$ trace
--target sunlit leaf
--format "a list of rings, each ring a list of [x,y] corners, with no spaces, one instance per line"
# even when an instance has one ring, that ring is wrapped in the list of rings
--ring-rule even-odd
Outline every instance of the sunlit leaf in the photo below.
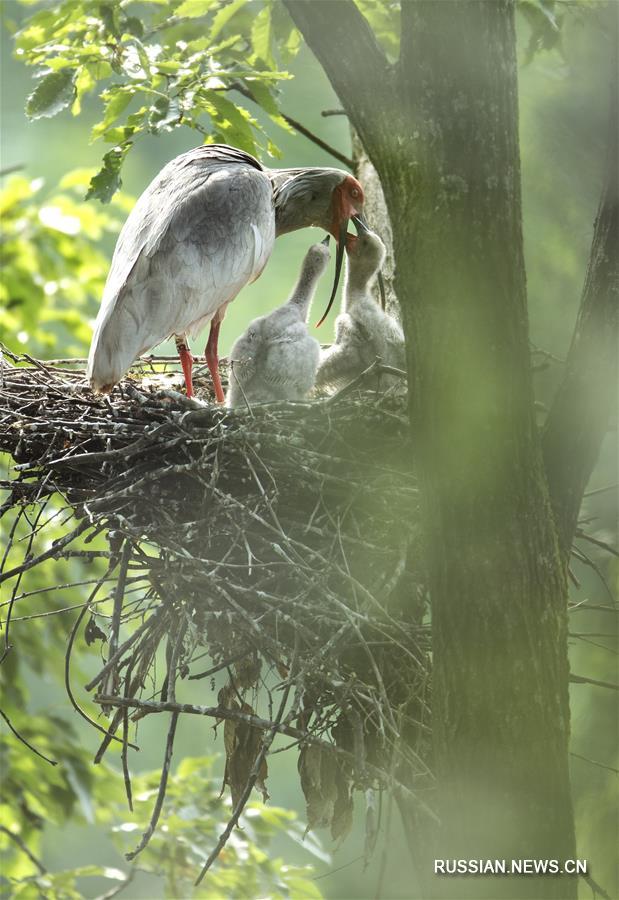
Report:
[[[223,5],[214,17],[210,32],[210,40],[214,41],[222,30],[239,10],[246,5],[247,0],[232,0]]]
[[[217,0],[186,0],[175,9],[175,15],[180,18],[194,18],[202,16],[208,13],[215,4]]]
[[[52,72],[42,78],[27,99],[26,108],[27,115],[32,119],[43,117],[52,117],[72,103],[75,96],[74,73],[71,69],[60,72]]]
[[[103,159],[103,167],[91,180],[86,199],[96,198],[105,203],[109,203],[114,193],[122,186],[121,173],[122,164],[130,145],[129,141],[125,146],[118,146],[106,153]]]

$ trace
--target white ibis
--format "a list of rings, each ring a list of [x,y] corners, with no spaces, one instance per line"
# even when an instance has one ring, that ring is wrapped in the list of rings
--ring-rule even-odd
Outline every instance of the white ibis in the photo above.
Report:
[[[373,364],[378,356],[383,364],[401,369],[405,369],[405,350],[404,335],[400,324],[380,307],[372,295],[370,289],[379,272],[385,257],[385,247],[381,239],[357,219],[355,223],[359,232],[358,238],[349,237],[347,243],[347,271],[343,297],[343,311],[337,318],[335,327],[336,335],[333,345],[322,353],[315,385],[319,387],[340,388],[347,384]],[[393,376],[387,380],[393,383]]]
[[[228,407],[240,406],[245,402],[261,402],[305,398],[314,385],[320,356],[320,343],[308,333],[306,324],[310,306],[319,280],[326,268],[330,258],[327,235],[325,241],[311,246],[304,258],[298,281],[288,301],[269,314],[255,319],[234,344],[230,354],[231,368],[226,403]]]
[[[94,392],[108,392],[120,379],[137,357],[170,336],[176,336],[188,394],[192,396],[192,359],[186,338],[210,323],[210,331],[205,353],[218,402],[224,399],[218,368],[217,346],[219,329],[227,307],[243,286],[259,277],[271,254],[275,237],[307,226],[317,226],[334,235],[338,244],[336,278],[330,302],[335,294],[349,220],[362,212],[364,197],[360,182],[342,170],[327,168],[269,170],[248,154],[228,145],[204,145],[178,156],[166,165],[140,197],[120,233],[96,323],[89,355],[87,375]]]

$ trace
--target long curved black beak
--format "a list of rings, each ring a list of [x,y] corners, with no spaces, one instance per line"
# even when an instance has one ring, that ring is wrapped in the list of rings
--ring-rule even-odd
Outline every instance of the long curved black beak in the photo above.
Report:
[[[332,306],[337,290],[339,283],[346,244],[346,240],[348,229],[348,219],[343,219],[340,226],[337,249],[334,282],[331,294],[326,310],[321,318],[315,326],[320,327],[328,315]]]
[[[351,217],[358,234],[367,233],[371,232],[366,219],[362,213]],[[386,300],[384,280],[380,271],[377,273],[377,280],[379,288],[381,307],[384,311],[386,306]]]

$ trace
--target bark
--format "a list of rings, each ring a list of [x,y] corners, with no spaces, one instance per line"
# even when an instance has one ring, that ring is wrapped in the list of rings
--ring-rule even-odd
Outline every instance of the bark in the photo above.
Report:
[[[551,496],[564,560],[568,560],[583,494],[597,458],[611,412],[616,407],[617,389],[617,353],[619,325],[619,156],[618,85],[617,81],[619,17],[615,14],[612,20],[614,27],[614,62],[611,80],[608,146],[603,186],[595,224],[592,244],[577,323],[566,363],[565,377],[558,391],[546,423],[543,438],[543,448]]]
[[[351,129],[354,167],[355,174],[363,186],[365,197],[364,211],[368,220],[370,227],[381,236],[386,248],[386,257],[383,266],[382,273],[385,288],[386,310],[401,321],[401,313],[394,286],[395,272],[393,249],[393,234],[386,203],[379,176],[368,156],[362,143],[354,129]],[[381,296],[376,283],[373,288],[373,293],[378,303]]]
[[[352,3],[311,4],[305,0],[285,0],[290,13],[326,71],[381,180],[393,229],[396,283],[407,341],[412,426],[423,493],[433,624],[433,734],[441,827],[433,855],[449,859],[575,858],[576,852],[568,773],[569,710],[565,580],[534,416],[529,360],[525,273],[522,245],[514,11],[511,1],[403,3],[401,56],[398,68],[391,70],[376,45],[368,55],[357,51],[357,34],[368,49],[367,25]],[[441,897],[576,897],[576,878],[439,878],[429,889]],[[433,859],[426,858],[425,884]],[[367,85],[378,85],[379,97]]]

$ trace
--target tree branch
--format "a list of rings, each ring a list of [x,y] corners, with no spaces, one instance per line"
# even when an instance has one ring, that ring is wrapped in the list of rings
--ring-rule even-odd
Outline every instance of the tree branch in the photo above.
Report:
[[[373,156],[368,143],[382,134],[382,127],[387,128],[395,108],[393,69],[377,42],[370,26],[352,0],[339,0],[335,3],[317,3],[312,0],[283,0],[287,10],[312,51],[322,66],[368,151]],[[366,103],[369,93],[373,98],[373,104]]]
[[[2,825],[0,825],[0,831],[10,838],[28,858],[38,870],[41,875],[45,875],[47,870],[41,861],[33,854],[19,835]]]
[[[611,82],[608,151],[603,187],[594,228],[594,233],[579,313],[566,365],[565,377],[557,393],[547,420],[543,436],[543,449],[551,501],[554,509],[561,548],[565,559],[569,554],[583,494],[598,456],[616,394],[617,374],[617,358],[616,354],[619,319],[619,263],[617,251],[619,244],[619,220],[618,97],[617,82],[614,77]],[[616,70],[617,54],[617,34],[615,30],[614,61]]]

